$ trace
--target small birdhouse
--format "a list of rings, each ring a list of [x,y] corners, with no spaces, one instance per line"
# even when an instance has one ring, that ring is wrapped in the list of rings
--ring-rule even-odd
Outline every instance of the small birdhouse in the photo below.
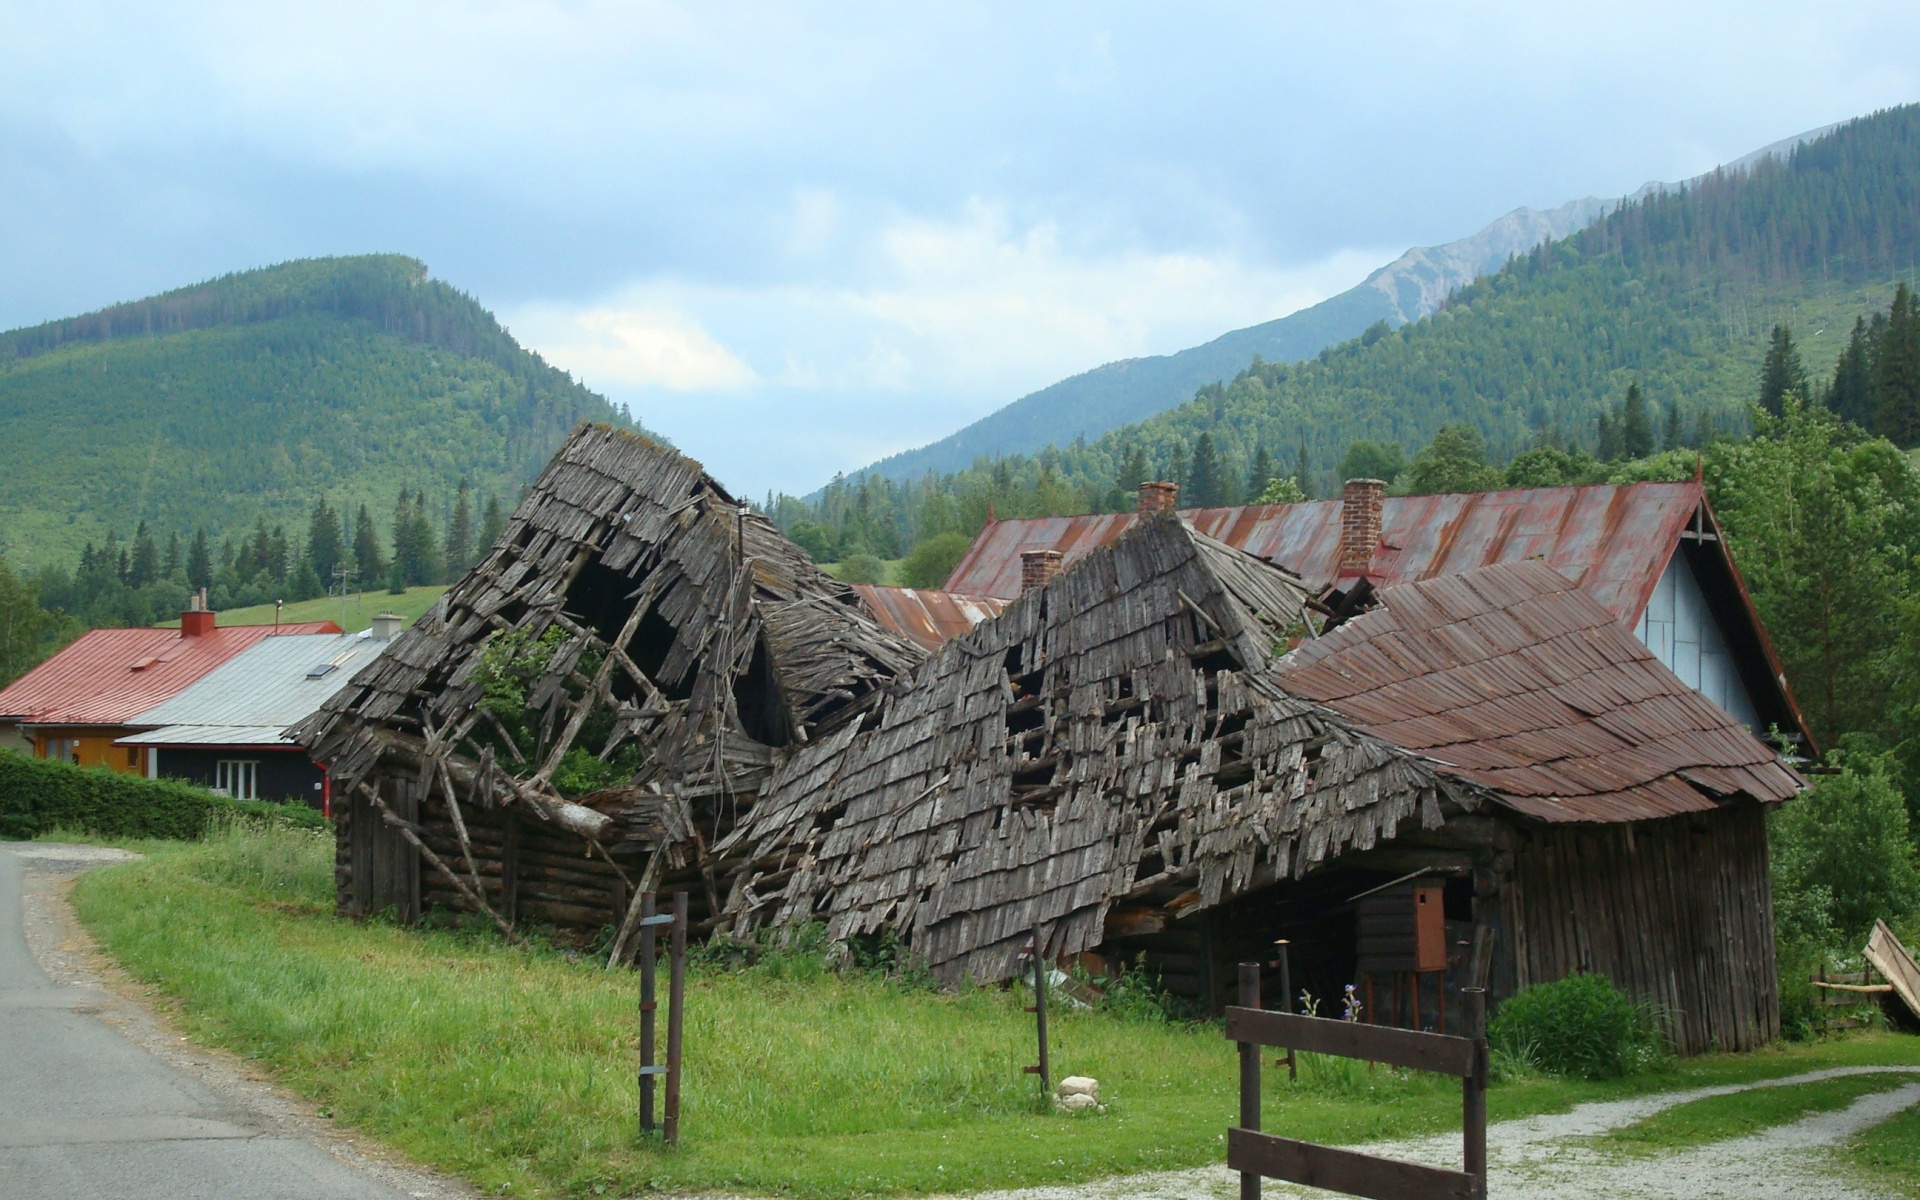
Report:
[[[1446,968],[1446,943],[1442,883],[1415,880],[1398,883],[1360,897],[1357,902],[1358,930],[1358,971],[1362,974],[1386,975],[1395,973],[1441,971]]]

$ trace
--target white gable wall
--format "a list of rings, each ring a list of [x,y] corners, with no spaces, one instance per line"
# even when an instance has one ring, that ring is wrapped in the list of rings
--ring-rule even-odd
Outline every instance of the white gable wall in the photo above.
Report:
[[[1641,641],[1684,682],[1702,693],[1734,718],[1764,736],[1754,705],[1736,671],[1723,632],[1713,617],[1694,572],[1677,546],[1634,630]]]

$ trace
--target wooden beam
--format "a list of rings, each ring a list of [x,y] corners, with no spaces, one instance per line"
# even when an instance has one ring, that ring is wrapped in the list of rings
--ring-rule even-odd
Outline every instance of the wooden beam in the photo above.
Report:
[[[1229,1040],[1368,1060],[1408,1068],[1465,1077],[1474,1072],[1474,1044],[1470,1039],[1339,1020],[1228,1006],[1225,1012],[1225,1035]]]
[[[1366,1154],[1284,1138],[1240,1128],[1228,1128],[1228,1169],[1378,1200],[1473,1200],[1474,1178],[1463,1172],[1380,1158]]]

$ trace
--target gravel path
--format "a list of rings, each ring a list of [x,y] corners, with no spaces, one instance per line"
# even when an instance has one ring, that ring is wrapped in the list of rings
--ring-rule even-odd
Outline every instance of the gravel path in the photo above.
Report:
[[[1881,1200],[1896,1193],[1875,1191],[1837,1177],[1827,1148],[1920,1102],[1920,1068],[1852,1067],[1815,1071],[1753,1084],[1709,1087],[1620,1101],[1581,1105],[1566,1113],[1498,1123],[1489,1130],[1490,1197],[1535,1200],[1642,1200]],[[1706,1144],[1690,1150],[1644,1157],[1613,1154],[1593,1148],[1586,1140],[1688,1101],[1764,1087],[1875,1073],[1905,1074],[1916,1081],[1859,1099],[1849,1106],[1745,1137]],[[1123,1177],[1086,1184],[975,1194],[969,1200],[1221,1200],[1238,1195],[1238,1176],[1221,1167]],[[1364,1147],[1372,1153],[1458,1169],[1461,1137],[1454,1133]],[[1267,1181],[1266,1196],[1327,1198],[1331,1193]]]

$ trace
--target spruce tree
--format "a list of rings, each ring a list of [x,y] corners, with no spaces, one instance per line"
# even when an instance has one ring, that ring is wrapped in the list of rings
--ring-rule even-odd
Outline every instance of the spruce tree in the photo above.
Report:
[[[346,556],[345,536],[339,514],[332,509],[323,497],[317,501],[310,519],[305,560],[325,589],[333,584],[335,569],[341,566]]]
[[[1763,365],[1758,400],[1759,406],[1771,415],[1778,416],[1782,413],[1782,399],[1789,391],[1805,401],[1809,398],[1807,376],[1788,327],[1777,323],[1773,328],[1769,346]]]
[[[499,499],[496,495],[490,495],[483,514],[477,548],[479,555],[484,555],[497,543],[504,529],[505,519]]]
[[[291,547],[283,526],[275,526],[268,540],[265,567],[266,574],[277,584],[284,584],[288,580],[292,563]]]
[[[1636,383],[1630,385],[1624,400],[1619,420],[1620,452],[1628,459],[1644,458],[1652,453],[1654,448],[1653,430],[1640,389]]]
[[[1253,464],[1248,476],[1246,494],[1250,502],[1259,496],[1264,490],[1268,481],[1273,477],[1273,465],[1271,457],[1263,442],[1257,445],[1253,459]]]
[[[187,554],[185,567],[188,583],[194,590],[212,585],[213,565],[206,531],[204,526],[197,528]]]
[[[1677,399],[1669,406],[1662,449],[1671,450],[1680,448],[1684,442],[1683,422],[1680,403]]]
[[[471,564],[473,556],[470,484],[463,478],[458,488],[456,504],[447,528],[445,546],[445,570],[450,578],[464,574]]]
[[[1202,432],[1195,443],[1188,477],[1184,507],[1215,507],[1221,503],[1221,480],[1212,438],[1210,432]]]
[[[1302,496],[1309,500],[1313,498],[1313,490],[1311,486],[1311,472],[1307,446],[1303,438],[1299,443],[1295,469],[1293,478]]]
[[[157,547],[146,522],[142,519],[138,524],[132,545],[126,582],[130,587],[139,588],[155,581],[160,575],[160,561]]]
[[[354,563],[360,588],[367,589],[376,585],[387,575],[387,565],[380,548],[380,540],[368,507],[364,502],[359,507],[355,521],[354,542]]]
[[[1603,464],[1618,461],[1622,456],[1622,441],[1618,421],[1613,414],[1603,411],[1597,418],[1597,445],[1596,456]]]
[[[1904,282],[1897,289],[1878,348],[1875,377],[1879,403],[1879,424],[1877,432],[1904,450],[1920,444],[1920,313],[1916,312],[1915,296]]]
[[[1825,397],[1827,406],[1837,415],[1871,432],[1877,423],[1878,401],[1875,384],[1872,340],[1866,318],[1857,318],[1845,348],[1836,363],[1831,384]]]

